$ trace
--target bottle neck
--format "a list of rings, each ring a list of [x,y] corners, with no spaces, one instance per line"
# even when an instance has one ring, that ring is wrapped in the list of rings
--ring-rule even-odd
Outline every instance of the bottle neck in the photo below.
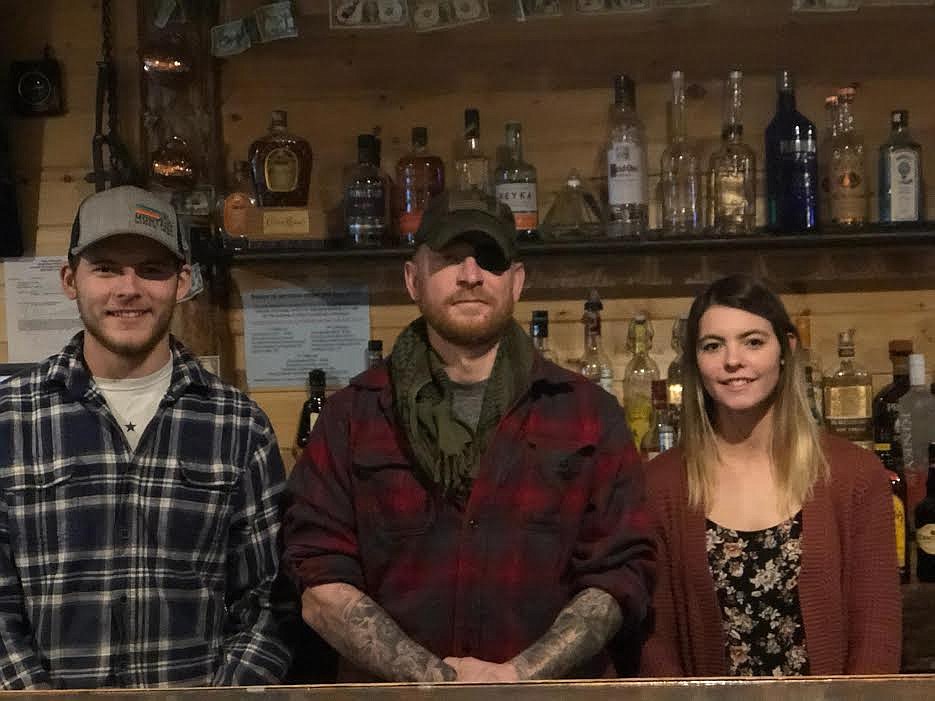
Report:
[[[792,91],[783,90],[778,92],[777,99],[777,112],[784,113],[790,113],[796,111],[796,100],[795,93]]]
[[[532,339],[534,347],[541,352],[548,351],[549,349],[548,336],[542,336],[534,335]]]
[[[681,98],[673,102],[672,107],[672,137],[674,142],[683,142],[687,140],[687,128],[685,112],[684,94]]]
[[[839,133],[853,133],[855,129],[854,120],[849,103],[843,101],[838,108],[838,125]]]
[[[585,323],[585,345],[587,350],[596,350],[600,348],[601,342],[601,323],[599,318]]]
[[[468,154],[478,153],[480,149],[479,136],[473,135],[467,135],[465,139],[466,150]]]

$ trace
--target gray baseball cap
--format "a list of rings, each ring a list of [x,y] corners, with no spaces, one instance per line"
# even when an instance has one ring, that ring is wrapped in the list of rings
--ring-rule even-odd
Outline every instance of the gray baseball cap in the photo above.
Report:
[[[159,198],[152,193],[136,186],[119,186],[89,196],[80,205],[73,225],[69,251],[70,255],[78,255],[91,245],[115,235],[134,234],[149,238],[163,245],[178,258],[185,260],[186,256],[176,212],[172,205]]]

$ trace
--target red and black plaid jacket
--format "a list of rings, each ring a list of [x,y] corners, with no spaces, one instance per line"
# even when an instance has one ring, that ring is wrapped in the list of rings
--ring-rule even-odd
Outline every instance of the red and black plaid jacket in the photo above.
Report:
[[[506,662],[538,639],[577,592],[594,586],[613,595],[625,614],[622,635],[636,635],[650,602],[655,553],[648,527],[639,457],[621,409],[614,398],[589,381],[536,356],[529,389],[501,420],[485,452],[467,504],[459,505],[443,498],[433,486],[421,483],[412,465],[404,433],[397,424],[387,369],[368,370],[330,398],[289,481],[289,506],[284,524],[286,565],[301,589],[340,581],[357,587],[379,603],[410,637],[438,656],[472,656],[492,662]],[[606,652],[573,671],[577,677],[604,676],[611,667]]]

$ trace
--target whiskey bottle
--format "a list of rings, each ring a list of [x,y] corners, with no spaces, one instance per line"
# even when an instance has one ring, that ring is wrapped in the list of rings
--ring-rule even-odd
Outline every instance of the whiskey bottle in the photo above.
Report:
[[[661,158],[662,212],[664,233],[675,235],[691,235],[700,233],[703,225],[703,214],[700,199],[700,183],[698,155],[688,141],[685,114],[685,85],[684,74],[679,70],[672,72],[671,139]]]
[[[646,141],[644,127],[636,112],[635,84],[628,75],[617,75],[614,80],[614,100],[611,109],[609,138],[607,148],[607,235],[611,237],[631,237],[644,235],[648,227],[647,168]]]
[[[357,166],[352,172],[345,190],[344,205],[345,226],[350,242],[357,246],[377,246],[381,244],[386,233],[387,215],[387,183],[379,167],[376,138],[371,134],[360,134],[358,138],[358,151]]]
[[[797,317],[795,323],[799,338],[799,356],[801,360],[807,398],[813,416],[820,425],[823,421],[822,374],[817,358],[812,351],[811,332],[811,314],[803,313]]]
[[[504,163],[496,169],[494,178],[497,199],[507,204],[513,213],[518,240],[534,241],[539,239],[538,228],[537,170],[523,159],[522,136],[521,123],[513,121],[506,124],[506,147],[508,156]]]
[[[580,372],[589,379],[597,383],[606,391],[613,394],[613,370],[610,360],[602,346],[601,327],[601,312],[603,305],[596,290],[592,290],[585,304],[585,311],[583,316],[585,349],[580,362]]]
[[[710,157],[710,206],[712,211],[714,234],[727,236],[751,234],[755,230],[756,180],[755,155],[752,149],[743,142],[742,110],[743,106],[742,73],[736,70],[730,72],[727,80],[721,148]]]
[[[314,369],[309,373],[308,378],[309,395],[301,408],[296,437],[296,452],[300,453],[308,444],[310,435],[325,403],[325,374],[323,369]]]
[[[232,176],[229,193],[220,201],[220,213],[221,225],[225,233],[232,236],[245,236],[258,228],[257,198],[255,196],[248,162],[239,160],[234,162]]]
[[[380,367],[383,363],[383,341],[380,339],[369,339],[366,352],[366,368],[371,369],[376,367]]]
[[[287,112],[282,110],[274,110],[269,131],[265,136],[253,142],[248,151],[255,191],[260,205],[264,207],[307,207],[313,155],[307,140],[287,132]]]
[[[920,582],[935,582],[935,443],[928,445],[928,472],[926,486],[926,495],[916,506],[914,514],[917,553],[917,577]]]
[[[650,460],[674,446],[676,438],[676,431],[672,421],[670,410],[668,406],[666,380],[653,380],[651,385],[652,403],[652,429],[643,436],[641,447],[641,452],[646,460]]]
[[[659,379],[659,369],[648,353],[652,346],[653,329],[650,321],[644,313],[639,313],[629,322],[626,349],[633,354],[625,370],[624,381],[624,407],[627,420],[636,446],[641,446],[644,436],[652,426],[652,382]]]
[[[832,144],[830,175],[831,203],[831,214],[832,224],[839,227],[853,228],[862,226],[866,220],[866,182],[863,140],[856,130],[851,108],[857,91],[853,87],[838,90],[837,113],[837,135]]]
[[[465,126],[464,133],[464,145],[462,154],[456,161],[455,168],[457,189],[462,190],[477,189],[489,194],[493,191],[490,185],[490,166],[488,157],[484,154],[480,146],[480,119],[478,110],[471,108],[465,110],[464,115]]]
[[[549,323],[547,310],[533,310],[530,325],[530,333],[535,349],[542,355],[544,359],[555,362],[555,357],[549,346]]]
[[[898,110],[891,113],[891,132],[888,141],[880,146],[879,161],[879,220],[884,223],[917,222],[924,220],[921,148],[912,138],[908,131],[909,115],[907,110]]]
[[[442,192],[445,186],[445,167],[440,157],[430,154],[428,150],[428,128],[419,126],[412,129],[412,151],[400,159],[396,166],[396,194],[397,230],[400,243],[413,246],[415,233],[420,225],[423,212],[430,198]]]
[[[833,373],[824,378],[823,386],[824,419],[827,430],[869,450],[873,450],[872,393],[871,377],[865,369],[854,361],[855,349],[854,340],[855,330],[851,329],[838,333],[838,354],[841,364]]]
[[[817,148],[817,134],[814,124],[797,110],[793,76],[789,70],[781,70],[777,77],[777,103],[776,114],[766,129],[765,144],[767,183],[767,229],[776,232],[807,232],[817,230],[819,211],[819,194]]]

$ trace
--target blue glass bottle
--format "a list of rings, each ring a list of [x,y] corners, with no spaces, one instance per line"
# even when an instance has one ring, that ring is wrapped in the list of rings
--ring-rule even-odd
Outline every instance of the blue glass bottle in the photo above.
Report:
[[[819,223],[819,192],[820,186],[817,157],[817,132],[814,124],[797,111],[793,79],[790,71],[782,70],[777,77],[777,113],[766,129],[765,142],[767,180],[767,228],[774,232],[804,232],[817,230]]]

